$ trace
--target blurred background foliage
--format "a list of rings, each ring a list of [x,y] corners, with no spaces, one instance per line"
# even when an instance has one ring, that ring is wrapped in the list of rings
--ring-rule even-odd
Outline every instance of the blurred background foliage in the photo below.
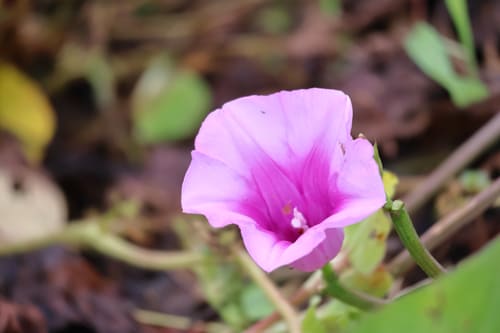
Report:
[[[212,230],[198,217],[180,216],[180,186],[189,161],[195,133],[207,114],[227,101],[241,96],[317,86],[344,90],[352,99],[354,109],[353,136],[361,133],[378,144],[386,167],[395,173],[383,173],[388,196],[406,194],[461,143],[498,112],[500,101],[500,2],[493,0],[474,1],[456,0],[341,0],[213,0],[139,0],[117,1],[93,0],[0,0],[0,239],[3,245],[16,244],[63,232],[76,221],[100,218],[118,220],[105,225],[104,231],[119,234],[128,242],[147,249],[192,251],[201,254],[205,260],[186,269],[167,272],[136,268],[89,250],[57,246],[0,258],[0,332],[239,332],[253,324],[255,333],[275,308],[235,261],[233,247],[240,241],[236,229]],[[458,331],[456,318],[474,306],[464,307],[464,300],[495,308],[494,278],[500,275],[493,259],[499,252],[495,244],[484,255],[457,269],[457,274],[407,298],[356,324],[364,315],[350,306],[316,295],[319,278],[286,269],[275,271],[270,277],[301,311],[304,332],[371,331],[399,331],[402,323],[415,331],[432,330],[429,320],[419,322],[409,316],[418,304],[431,310],[427,318],[443,326],[435,332]],[[402,276],[393,276],[385,263],[402,249],[385,214],[381,210],[362,223],[348,228],[344,249],[334,262],[344,285],[379,297],[396,295],[425,277],[415,269]],[[428,229],[434,220],[456,209],[499,177],[500,157],[498,142],[414,216],[419,233]],[[480,249],[500,232],[498,204],[434,251],[445,264],[454,264]],[[488,313],[472,313],[461,321],[463,329],[484,321],[498,326]],[[112,212],[126,201],[136,204],[139,211],[124,218]],[[479,285],[474,299],[457,298],[457,292]],[[282,321],[266,327],[275,332],[287,331]],[[440,302],[457,306],[441,314]]]

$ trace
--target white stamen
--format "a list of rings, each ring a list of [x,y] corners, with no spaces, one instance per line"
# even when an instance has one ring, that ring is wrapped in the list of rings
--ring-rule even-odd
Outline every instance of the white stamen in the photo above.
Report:
[[[297,207],[294,207],[293,210],[293,217],[291,221],[291,224],[293,228],[298,229],[307,230],[308,228],[307,222],[303,214],[299,211]]]

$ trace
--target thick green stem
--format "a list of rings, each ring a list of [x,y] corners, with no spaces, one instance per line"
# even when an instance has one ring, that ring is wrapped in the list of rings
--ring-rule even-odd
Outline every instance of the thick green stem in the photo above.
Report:
[[[431,278],[435,278],[446,272],[445,270],[429,252],[423,245],[414,227],[410,217],[402,201],[396,200],[396,201],[387,203],[387,209],[388,209],[396,231],[403,244],[420,268]]]
[[[431,251],[439,245],[444,243],[453,235],[467,224],[473,221],[495,202],[500,195],[500,178],[497,178],[492,184],[468,201],[464,206],[460,207],[433,224],[431,228],[424,233],[421,237],[422,243],[427,249]],[[391,273],[397,276],[401,276],[412,267],[414,263],[409,255],[408,251],[404,250],[398,255],[392,259],[388,266]]]
[[[386,303],[384,300],[372,297],[372,296],[361,294],[348,289],[342,286],[337,276],[334,272],[330,264],[326,264],[322,269],[323,279],[325,280],[326,286],[325,291],[331,296],[347,304],[358,308],[364,310],[372,310],[378,308]]]

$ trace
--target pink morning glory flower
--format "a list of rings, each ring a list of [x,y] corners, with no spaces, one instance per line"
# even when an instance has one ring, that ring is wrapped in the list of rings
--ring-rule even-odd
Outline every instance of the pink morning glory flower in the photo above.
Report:
[[[349,97],[340,91],[314,88],[305,90],[285,91],[266,96],[248,96],[228,102],[219,109],[209,114],[197,135],[191,163],[185,177],[182,190],[182,206],[184,212],[204,215],[212,226],[217,228],[235,224],[239,227],[243,241],[250,255],[261,268],[269,272],[281,266],[289,265],[303,271],[313,271],[323,266],[339,252],[343,242],[343,227],[360,221],[381,207],[385,202],[384,189],[377,165],[373,157],[374,152],[371,144],[363,138],[354,139],[350,136],[352,120],[352,107]]]

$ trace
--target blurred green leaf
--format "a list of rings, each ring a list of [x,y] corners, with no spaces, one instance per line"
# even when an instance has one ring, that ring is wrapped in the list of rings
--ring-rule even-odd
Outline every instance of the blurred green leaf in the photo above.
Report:
[[[358,308],[353,307],[334,299],[330,301],[324,305],[318,308],[316,312],[318,318],[326,328],[328,333],[339,332],[344,332],[346,328],[350,326],[355,321],[359,320],[361,312]]]
[[[106,51],[98,47],[89,48],[77,43],[73,41],[67,41],[63,46],[59,52],[56,61],[54,74],[45,82],[49,90],[60,90],[69,82],[76,79],[83,78],[91,85],[94,100],[101,111],[108,111],[115,106],[116,100],[115,86],[116,84],[116,74],[111,62],[109,55]]]
[[[343,285],[354,290],[360,291],[379,297],[385,296],[391,288],[393,281],[392,275],[386,270],[384,266],[380,266],[368,275],[363,274],[353,269],[349,269],[342,273],[340,280]]]
[[[202,291],[207,301],[219,314],[226,323],[236,330],[240,331],[254,321],[260,319],[274,311],[274,307],[256,284],[248,281],[246,277],[235,262],[216,253],[207,248],[207,240],[201,236],[208,226],[207,222],[196,220],[188,220],[179,217],[174,224],[174,229],[184,245],[191,250],[202,251],[206,254],[206,260],[192,269],[197,276]],[[221,245],[220,239],[225,239],[226,242],[234,238],[231,234],[233,230],[222,230],[217,233],[217,243]]]
[[[332,15],[339,15],[341,12],[342,8],[340,0],[319,0],[320,7],[322,12]]]
[[[0,61],[0,129],[4,130],[12,134],[18,138],[22,144],[26,156],[33,162],[38,162],[43,157],[44,149],[54,135],[56,123],[55,115],[48,99],[37,84],[24,74],[11,65]]]
[[[241,292],[245,289],[244,278],[237,268],[229,262],[224,263],[219,261],[211,254],[211,260],[207,260],[204,264],[194,268],[200,282],[201,287],[207,300],[219,313],[225,322],[236,329],[245,327],[250,321],[241,305],[240,300]]]
[[[464,77],[457,74],[454,70],[441,37],[437,31],[430,25],[426,23],[421,22],[416,24],[407,37],[404,45],[407,52],[414,62],[430,77],[448,90],[454,103],[458,106],[462,107],[481,100],[488,96],[488,92],[487,88],[478,78],[471,76]]]
[[[140,143],[155,143],[163,141],[171,141],[185,139],[193,135],[208,112],[211,104],[211,96],[209,87],[202,78],[195,73],[187,70],[175,69],[167,57],[163,56],[155,59],[142,75],[133,93],[132,102],[134,126],[134,135]]]
[[[450,81],[454,79],[455,75],[453,68],[438,32],[433,27],[426,23],[420,22],[415,25],[407,37],[405,43],[406,50],[410,56],[423,71],[444,86],[448,85]]]
[[[348,254],[349,260],[353,268],[366,275],[371,274],[378,266],[385,256],[386,248],[386,240],[391,228],[391,221],[381,209],[359,223],[351,225],[345,228],[346,238],[344,246]]]
[[[134,15],[141,18],[151,16],[160,12],[161,12],[162,8],[160,4],[161,3],[156,3],[152,1],[146,1],[142,2],[139,2],[136,7],[134,11]]]
[[[240,271],[229,262],[218,262],[214,260],[196,268],[196,272],[207,300],[220,314],[224,321],[236,329],[240,329],[247,326],[252,322],[270,314],[274,309],[262,291],[253,283],[248,283]]]
[[[429,333],[492,332],[498,332],[500,328],[500,316],[498,316],[498,310],[500,306],[500,267],[499,263],[500,251],[500,240],[496,240],[479,254],[460,265],[452,272],[432,284],[422,288],[405,296],[375,313],[366,315],[355,328],[349,331],[354,333],[391,332],[420,333],[424,332]]]
[[[289,11],[288,13],[289,7],[283,4],[276,4],[272,6],[263,8],[262,10],[257,13],[256,20],[255,24],[261,29],[265,32],[271,34],[283,34],[287,32],[290,28],[292,23]]]
[[[104,110],[112,106],[116,98],[114,89],[115,87],[115,77],[109,61],[106,56],[106,54],[98,50],[94,50],[89,53],[84,70],[84,75],[92,87],[97,105]]]
[[[450,85],[450,93],[453,100],[456,105],[461,107],[469,105],[473,103],[478,102],[486,98],[489,94],[488,89],[478,78],[472,77],[463,77],[456,75],[454,80]]]
[[[467,4],[466,0],[446,0],[445,2],[449,12],[452,18],[456,28],[462,45],[467,51],[471,68],[474,73],[476,70],[475,49],[474,44],[473,35],[468,14]]]
[[[471,193],[478,193],[483,190],[491,184],[491,181],[489,176],[485,171],[481,170],[466,170],[459,175],[459,181],[462,187],[466,192]]]
[[[247,318],[252,321],[260,319],[266,316],[271,314],[274,310],[274,308],[267,298],[262,290],[255,283],[250,283],[243,289],[240,298],[241,302],[240,303],[244,313]]]
[[[319,319],[316,314],[316,310],[317,304],[314,303],[316,302],[311,302],[311,303],[305,314],[305,315],[302,321],[302,332],[313,333],[326,333],[328,332],[325,326]]]

